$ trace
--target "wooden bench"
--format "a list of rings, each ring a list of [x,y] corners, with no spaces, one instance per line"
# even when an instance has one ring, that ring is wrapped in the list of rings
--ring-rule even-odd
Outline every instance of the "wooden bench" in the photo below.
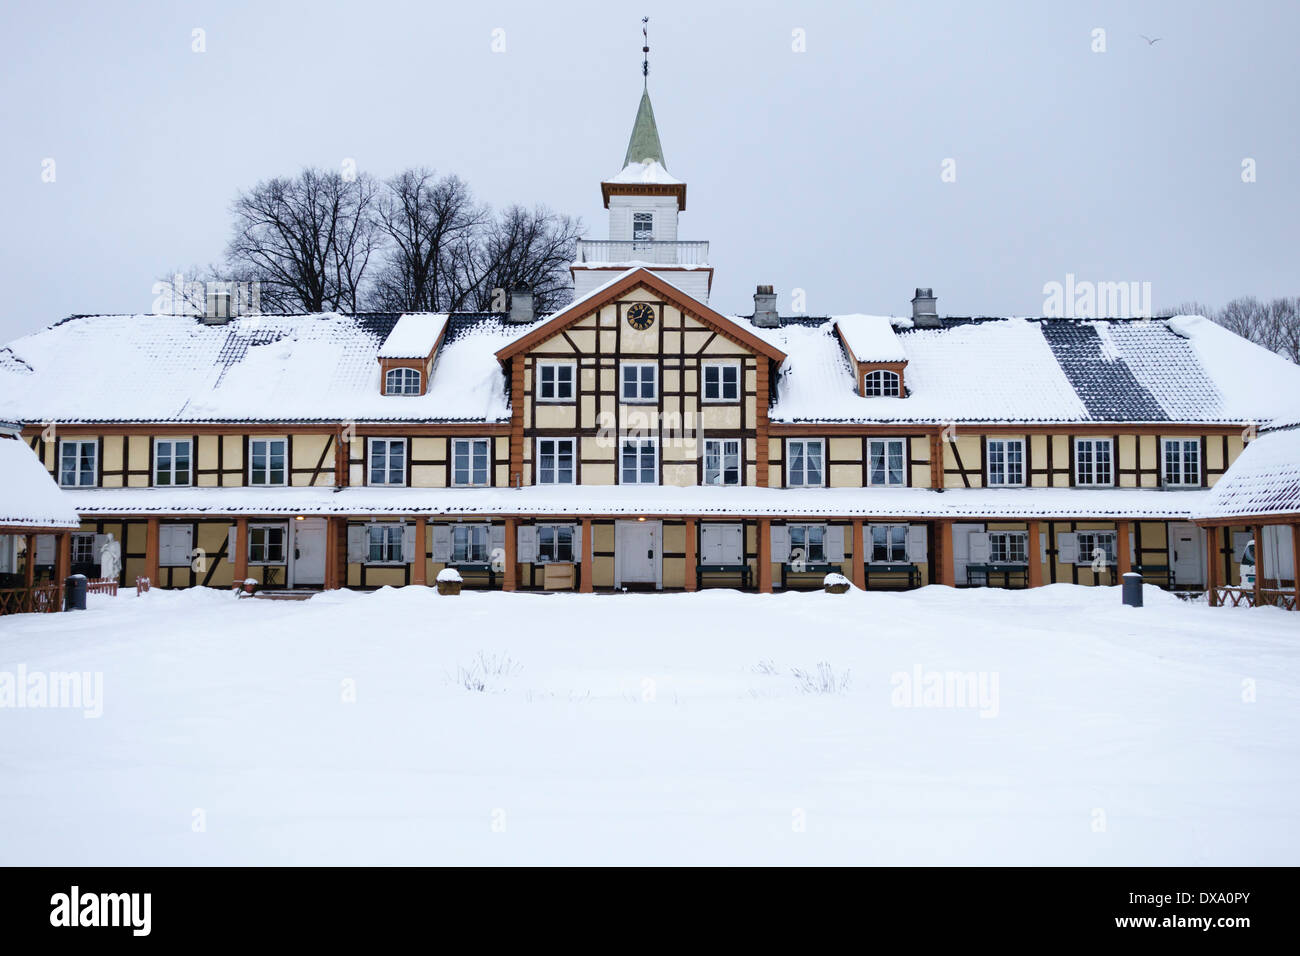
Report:
[[[990,577],[999,573],[1002,577],[1002,587],[1010,587],[1013,577],[1018,578],[1023,587],[1028,585],[1028,564],[1023,564],[989,563],[985,564],[968,564],[966,570],[967,582],[968,586],[991,586]]]
[[[742,579],[742,586],[746,589],[750,589],[752,570],[748,563],[740,564],[698,564],[695,569],[702,585],[702,577],[707,574],[739,574]]]
[[[468,563],[450,563],[445,566],[452,568],[462,573],[486,573],[488,577],[488,584],[489,588],[495,587],[496,572],[493,569],[491,564],[486,562],[472,562]]]
[[[872,576],[890,576],[907,575],[907,588],[920,587],[921,576],[919,569],[913,564],[868,563],[865,567],[864,574],[864,586],[869,587]]]
[[[787,574],[818,574],[841,573],[841,567],[838,563],[834,564],[823,562],[804,562],[797,571],[789,562],[781,565],[781,588],[787,587]]]

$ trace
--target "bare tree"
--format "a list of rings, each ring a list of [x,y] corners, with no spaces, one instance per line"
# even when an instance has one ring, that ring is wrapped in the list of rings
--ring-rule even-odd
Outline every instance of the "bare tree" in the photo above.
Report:
[[[369,302],[371,308],[387,311],[444,311],[448,309],[445,299],[449,285],[447,273],[455,268],[453,250],[468,241],[489,221],[487,210],[475,204],[468,186],[455,175],[437,179],[432,171],[421,168],[407,170],[389,179],[377,204],[378,220],[390,243],[387,256],[377,275]]]
[[[1215,310],[1195,302],[1182,303],[1175,309],[1161,311],[1162,316],[1181,315],[1202,315],[1240,336],[1295,363],[1300,364],[1300,297],[1285,297],[1263,302],[1254,297],[1246,296],[1232,300],[1221,309]]]
[[[550,313],[572,300],[572,281],[568,268],[573,261],[582,227],[580,220],[555,213],[541,205],[530,209],[515,204],[497,215],[481,235],[458,243],[450,250],[454,267],[448,278],[451,284],[447,301],[453,310],[489,311],[501,304],[498,290],[509,290],[521,284],[530,288],[533,294],[534,309],[540,314]]]
[[[384,238],[375,214],[376,182],[366,174],[346,178],[340,173],[306,168],[297,177],[268,179],[237,195],[231,209],[235,217],[234,234],[227,250],[227,263],[234,272],[248,275],[260,282],[263,310],[356,311],[371,256]]]

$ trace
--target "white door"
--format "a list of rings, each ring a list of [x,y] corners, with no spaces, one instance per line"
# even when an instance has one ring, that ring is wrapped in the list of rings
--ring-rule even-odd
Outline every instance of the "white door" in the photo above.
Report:
[[[1175,522],[1168,525],[1170,560],[1170,564],[1174,577],[1176,587],[1204,585],[1204,558],[1205,546],[1203,530],[1193,524],[1185,522]]]
[[[651,584],[661,588],[661,538],[662,532],[661,523],[648,521],[628,521],[616,523],[616,561],[617,573],[616,586],[627,584]]]
[[[322,518],[308,518],[290,522],[294,534],[289,587],[323,587],[325,582],[326,544],[326,520]]]

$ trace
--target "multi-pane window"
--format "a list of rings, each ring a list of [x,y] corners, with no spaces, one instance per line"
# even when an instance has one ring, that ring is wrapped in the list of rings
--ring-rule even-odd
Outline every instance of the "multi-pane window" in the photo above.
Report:
[[[821,487],[824,481],[824,442],[820,439],[787,439],[787,486],[792,487]]]
[[[490,439],[454,439],[452,443],[452,482],[454,486],[485,486],[489,485],[490,461]]]
[[[191,484],[191,461],[192,439],[156,439],[154,445],[155,453],[154,482],[155,486],[187,486]]]
[[[709,485],[740,485],[740,439],[706,439],[704,444],[705,448],[704,463],[704,484]]]
[[[388,370],[385,376],[385,395],[419,395],[421,386],[421,372],[415,368],[402,367]]]
[[[572,438],[538,438],[537,443],[537,484],[571,484],[575,482],[576,440]]]
[[[378,524],[368,526],[368,549],[367,564],[389,564],[402,563],[404,559],[403,551],[404,527],[399,524]]]
[[[369,443],[369,485],[406,485],[406,453],[407,447],[405,439],[384,439],[370,438]]]
[[[872,525],[869,527],[871,542],[869,560],[873,563],[907,563],[907,547],[908,525]]]
[[[538,563],[551,562],[574,562],[574,529],[572,525],[539,525],[538,530]]]
[[[452,528],[452,553],[451,558],[453,563],[483,563],[487,561],[488,555],[489,532],[485,525],[456,524]]]
[[[990,561],[996,563],[1022,564],[1027,563],[1027,532],[990,532],[989,537]]]
[[[634,212],[632,219],[632,236],[634,242],[645,242],[653,240],[653,212]]]
[[[658,365],[653,363],[641,363],[625,362],[620,365],[621,383],[620,393],[622,401],[634,403],[655,401],[657,397],[657,379]]]
[[[1024,439],[988,439],[987,443],[988,471],[988,485],[993,486],[1018,486],[1024,484]]]
[[[286,559],[285,553],[286,529],[279,525],[250,525],[249,530],[249,546],[248,559],[251,564],[284,564]]]
[[[99,564],[98,556],[94,554],[94,534],[74,533],[71,537],[71,565]]]
[[[624,484],[658,484],[657,449],[654,439],[640,438],[623,438],[620,443],[620,481]]]
[[[897,373],[886,370],[874,370],[864,374],[863,383],[863,396],[899,397],[899,377]]]
[[[60,441],[60,463],[59,472],[61,485],[65,487],[86,487],[95,485],[97,477],[97,455],[98,445],[96,441]]]
[[[872,486],[900,486],[905,484],[905,439],[868,439],[868,484]]]
[[[574,397],[576,370],[576,363],[568,362],[540,361],[538,365],[538,383],[537,396],[539,401],[554,402],[572,401]]]
[[[740,364],[732,362],[712,362],[703,364],[703,380],[704,384],[703,399],[708,402],[732,402],[739,399],[740,391]]]
[[[286,484],[286,457],[287,441],[283,439],[249,439],[250,457],[249,484],[256,486],[274,486]]]
[[[1112,566],[1116,563],[1116,532],[1110,531],[1077,532],[1078,555],[1080,563],[1095,563],[1100,559],[1105,565]]]
[[[1164,443],[1163,478],[1165,486],[1197,487],[1201,485],[1200,446],[1200,439],[1166,439]]]
[[[790,561],[821,562],[825,561],[825,539],[826,527],[822,525],[789,525],[790,551]]]
[[[1078,439],[1075,446],[1076,484],[1082,486],[1109,486],[1113,484],[1112,443],[1111,439]]]

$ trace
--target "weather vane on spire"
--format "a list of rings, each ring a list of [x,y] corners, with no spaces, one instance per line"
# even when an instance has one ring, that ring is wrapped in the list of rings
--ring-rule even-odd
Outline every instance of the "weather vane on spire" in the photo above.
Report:
[[[644,43],[643,48],[643,65],[642,69],[643,75],[643,84],[648,84],[648,54],[649,50],[648,39],[648,16],[642,18]]]

